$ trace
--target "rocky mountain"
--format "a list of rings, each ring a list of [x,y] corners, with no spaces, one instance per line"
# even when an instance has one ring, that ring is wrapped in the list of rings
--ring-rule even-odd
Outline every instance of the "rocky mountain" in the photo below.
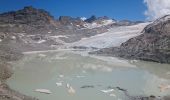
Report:
[[[56,27],[57,25],[57,24],[53,17],[47,12],[41,9],[36,9],[30,6],[31,7],[25,7],[24,9],[16,11],[9,12],[1,14],[0,15],[0,22],[1,28],[0,26],[1,32],[7,32],[11,33],[24,32],[31,34],[36,34],[37,30],[39,32],[43,30],[43,31],[51,29]]]
[[[31,5],[20,10],[0,14],[0,42],[3,44],[7,44],[14,47],[19,48],[23,51],[40,50],[51,49],[55,49],[59,47],[65,43],[68,43],[77,41],[83,38],[89,37],[97,34],[102,33],[107,31],[108,27],[104,26],[105,27],[98,27],[88,28],[84,25],[88,24],[80,18],[74,18],[67,16],[62,16],[58,19],[54,19],[54,17],[50,15],[47,11],[40,9],[33,8]]]
[[[96,52],[97,54],[101,54],[113,56],[126,58],[129,59],[136,59],[148,61],[152,61],[162,63],[170,63],[170,15],[168,15],[158,19],[144,28],[143,32],[141,33],[144,33],[134,38],[132,38],[126,42],[121,44],[121,46],[119,47],[115,47],[103,49]]]

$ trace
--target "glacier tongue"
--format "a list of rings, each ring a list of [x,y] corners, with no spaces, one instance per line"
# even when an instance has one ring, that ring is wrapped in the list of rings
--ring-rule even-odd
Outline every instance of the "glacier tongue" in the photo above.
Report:
[[[73,43],[72,42],[70,46],[72,47],[74,46],[78,46],[90,48],[92,47],[95,48],[100,48],[98,49],[110,47],[120,46],[121,44],[121,43],[125,42],[129,39],[136,36],[140,35],[145,26],[149,24],[150,23],[140,23],[140,24],[129,26],[124,26],[116,27],[111,29],[110,28],[108,32],[101,34],[96,35],[89,38],[84,38],[81,40]]]

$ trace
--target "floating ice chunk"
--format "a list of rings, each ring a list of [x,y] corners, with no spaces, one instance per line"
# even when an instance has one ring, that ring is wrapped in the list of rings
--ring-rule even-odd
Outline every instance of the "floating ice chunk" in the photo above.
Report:
[[[67,90],[68,88],[68,93],[71,94],[75,94],[76,91],[75,90],[68,82],[66,85]]]
[[[108,90],[101,90],[101,92],[105,93],[109,93],[114,91],[114,89],[110,89]]]
[[[70,86],[69,90],[68,88],[68,93],[71,94],[75,94],[76,92],[74,88]]]
[[[77,75],[76,78],[84,78],[86,76],[81,76]]]
[[[65,76],[63,75],[59,75],[60,78],[63,78]]]
[[[87,73],[84,69],[82,72],[83,73]]]
[[[109,96],[116,97],[116,95],[112,93],[113,94],[109,94],[111,95]]]
[[[67,83],[66,86],[66,88],[70,88],[71,87],[69,83]]]
[[[36,89],[35,92],[38,92],[47,94],[51,94],[52,92],[50,90],[44,89]]]
[[[63,83],[61,82],[57,82],[56,84],[58,87],[63,85]]]

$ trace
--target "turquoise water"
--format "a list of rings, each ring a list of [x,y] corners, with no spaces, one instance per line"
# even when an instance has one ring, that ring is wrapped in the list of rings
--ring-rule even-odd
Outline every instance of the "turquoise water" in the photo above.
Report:
[[[116,89],[113,92],[107,93],[102,92],[101,90],[106,90],[110,87],[120,87],[124,89],[127,89],[129,94],[133,96],[146,95],[155,95],[157,96],[170,95],[170,90],[165,90],[167,91],[160,92],[159,85],[162,84],[170,84],[170,65],[166,64],[161,64],[149,62],[137,61],[130,61],[107,57],[101,57],[84,55],[77,53],[62,51],[58,52],[48,53],[41,53],[25,55],[25,56],[21,61],[13,62],[14,68],[14,74],[12,78],[8,80],[8,84],[14,89],[24,94],[38,98],[41,100],[57,100],[55,99],[64,100],[128,100],[124,93],[125,92],[120,91]],[[75,94],[69,94],[65,84],[69,84],[75,89]],[[51,94],[45,94],[34,91],[37,89],[47,89],[51,91]],[[83,86],[91,86],[94,88],[80,88]],[[56,83],[62,82],[62,86],[57,86]],[[116,96],[110,96],[110,94],[114,94]]]

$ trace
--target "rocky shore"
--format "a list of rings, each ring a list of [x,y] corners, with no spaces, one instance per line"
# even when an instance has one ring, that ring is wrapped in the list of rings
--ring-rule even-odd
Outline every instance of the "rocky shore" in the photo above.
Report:
[[[18,51],[15,49],[11,47],[9,47],[6,45],[0,45],[0,100],[37,100],[37,99],[26,96],[18,92],[13,90],[6,84],[6,80],[11,77],[13,73],[12,70],[12,66],[7,62],[11,61],[14,61],[19,60],[22,56],[22,54]]]

